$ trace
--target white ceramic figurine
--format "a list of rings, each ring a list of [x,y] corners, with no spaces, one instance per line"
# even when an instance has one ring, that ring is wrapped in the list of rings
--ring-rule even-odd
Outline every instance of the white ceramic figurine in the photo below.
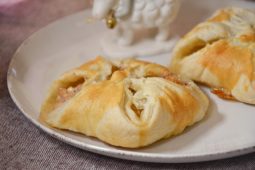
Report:
[[[174,20],[179,9],[180,4],[180,0],[94,0],[93,9],[93,16],[98,19],[104,19],[109,28],[114,28],[114,34],[109,35],[105,37],[102,42],[104,51],[109,55],[115,57],[121,55],[129,56],[140,55],[149,55],[167,51],[170,49],[173,43],[169,38],[170,30],[170,23]],[[153,29],[157,29],[155,36],[151,38],[151,34],[145,34],[143,33],[147,31]],[[142,39],[140,33],[143,34]],[[137,33],[138,29],[140,32]]]

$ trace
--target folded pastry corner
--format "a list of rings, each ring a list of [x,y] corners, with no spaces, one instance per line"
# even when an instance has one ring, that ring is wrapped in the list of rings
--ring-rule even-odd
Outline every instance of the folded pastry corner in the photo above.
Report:
[[[251,11],[239,8],[227,8],[218,11],[208,20],[198,25],[181,39],[177,44],[172,53],[173,58],[171,63],[170,70],[187,77],[193,80],[207,85],[212,88],[212,92],[225,99],[235,99],[246,103],[255,104],[255,14]]]
[[[148,145],[163,138],[169,137],[181,133],[187,127],[201,120],[204,116],[207,110],[209,102],[205,94],[190,80],[185,80],[180,77],[170,73],[167,68],[159,65],[133,59],[129,59],[118,62],[112,62],[100,57],[77,68],[65,73],[52,84],[48,96],[42,105],[40,119],[53,127],[72,131],[95,137],[111,145],[132,148],[136,148]]]

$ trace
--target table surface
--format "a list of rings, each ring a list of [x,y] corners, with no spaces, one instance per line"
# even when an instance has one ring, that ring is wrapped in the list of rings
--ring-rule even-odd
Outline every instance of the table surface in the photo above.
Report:
[[[82,10],[89,6],[90,0],[9,0],[9,4],[5,4],[0,1],[0,121],[0,168],[3,169],[204,169],[255,169],[255,153],[253,153],[233,158],[215,161],[197,163],[181,164],[162,164],[146,163],[123,160],[108,157],[81,150],[66,144],[48,135],[37,128],[28,120],[27,120],[15,105],[11,99],[6,86],[6,74],[9,62],[15,51],[22,42],[25,39],[34,32],[51,22],[63,17]]]

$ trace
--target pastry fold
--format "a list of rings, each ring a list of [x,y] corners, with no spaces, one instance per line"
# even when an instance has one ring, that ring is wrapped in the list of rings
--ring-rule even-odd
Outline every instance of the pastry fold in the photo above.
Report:
[[[255,14],[251,11],[239,8],[227,8],[218,11],[210,18],[206,21],[198,25],[179,41],[173,51],[173,58],[171,63],[170,70],[187,77],[193,80],[207,85],[212,88],[212,91],[220,97],[228,99],[235,99],[246,103],[255,104],[255,25]]]
[[[171,74],[167,68],[159,65],[132,59],[111,62],[101,57],[97,58],[77,68],[65,73],[53,83],[49,91],[48,95],[41,108],[40,120],[53,127],[72,131],[95,137],[111,145],[132,148],[143,147],[163,138],[181,133],[187,127],[202,119],[204,116],[208,107],[208,99],[203,93],[192,81],[183,79],[178,76]]]

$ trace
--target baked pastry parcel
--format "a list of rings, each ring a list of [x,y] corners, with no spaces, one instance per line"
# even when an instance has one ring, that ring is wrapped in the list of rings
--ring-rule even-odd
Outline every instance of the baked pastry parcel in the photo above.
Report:
[[[40,120],[55,128],[64,129],[95,137],[107,143],[112,145],[130,148],[135,148],[148,145],[160,139],[169,137],[181,133],[187,127],[201,120],[204,116],[208,107],[208,99],[198,87],[192,81],[184,80],[177,76],[170,73],[167,68],[159,65],[132,59],[114,62],[111,62],[101,57],[99,57],[79,67],[65,73],[51,85],[48,95],[41,108]]]
[[[255,104],[255,14],[251,11],[239,8],[228,8],[217,11],[210,19],[198,25],[179,41],[173,51],[173,57],[170,68],[174,72],[185,76],[195,81],[203,83],[212,88],[212,91],[220,97],[230,99],[235,99],[246,103]]]

